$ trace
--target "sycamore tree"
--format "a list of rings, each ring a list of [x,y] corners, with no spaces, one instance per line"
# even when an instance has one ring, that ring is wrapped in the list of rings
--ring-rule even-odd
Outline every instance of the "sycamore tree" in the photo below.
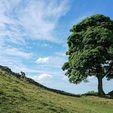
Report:
[[[67,40],[68,46],[68,50],[66,53],[67,56],[68,54],[68,62],[64,63],[63,67],[61,68],[65,71],[65,75],[69,78],[69,82],[77,84],[85,80],[90,76],[94,76],[97,78],[98,82],[98,93],[99,95],[103,95],[105,94],[103,90],[103,83],[102,81],[104,77],[106,77],[108,81],[109,80],[113,78],[113,22],[109,17],[102,15],[98,14],[93,16],[88,17],[81,22],[77,24],[72,27],[70,36],[68,38],[68,42]]]

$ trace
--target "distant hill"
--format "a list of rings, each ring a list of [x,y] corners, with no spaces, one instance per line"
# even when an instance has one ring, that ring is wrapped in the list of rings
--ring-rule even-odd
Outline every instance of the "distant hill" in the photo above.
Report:
[[[66,92],[48,88],[38,83],[31,79],[26,77],[22,77],[20,74],[12,72],[8,67],[0,66],[0,113],[113,113],[113,99],[109,99],[101,98],[94,96],[83,96],[71,94]]]

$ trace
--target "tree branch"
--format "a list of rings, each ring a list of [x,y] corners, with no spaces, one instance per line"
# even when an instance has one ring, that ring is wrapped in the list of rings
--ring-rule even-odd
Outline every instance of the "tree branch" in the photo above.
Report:
[[[106,73],[105,72],[105,76],[109,74],[110,74],[111,69],[112,71],[113,65],[113,60],[109,65],[109,67]]]

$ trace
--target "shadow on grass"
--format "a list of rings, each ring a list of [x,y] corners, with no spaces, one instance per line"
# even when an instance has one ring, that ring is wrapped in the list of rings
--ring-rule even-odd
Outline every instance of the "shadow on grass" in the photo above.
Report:
[[[108,93],[109,94],[102,95],[98,95],[98,93],[94,94],[87,93],[85,94],[80,95],[83,96],[93,96],[106,99],[113,99],[113,96]]]

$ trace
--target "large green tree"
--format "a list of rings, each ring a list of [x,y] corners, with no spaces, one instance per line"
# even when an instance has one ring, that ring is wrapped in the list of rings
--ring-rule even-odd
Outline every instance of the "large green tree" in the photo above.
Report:
[[[67,56],[68,54],[68,62],[64,63],[62,69],[67,72],[65,72],[65,75],[68,76],[70,82],[77,84],[84,80],[85,80],[90,76],[95,76],[98,80],[98,91],[99,95],[104,95],[102,79],[105,77],[109,80],[113,78],[113,22],[109,17],[102,15],[98,14],[93,16],[88,17],[81,22],[77,24],[72,27],[70,36],[68,38],[68,42],[67,40],[68,46],[68,50],[66,53]]]

